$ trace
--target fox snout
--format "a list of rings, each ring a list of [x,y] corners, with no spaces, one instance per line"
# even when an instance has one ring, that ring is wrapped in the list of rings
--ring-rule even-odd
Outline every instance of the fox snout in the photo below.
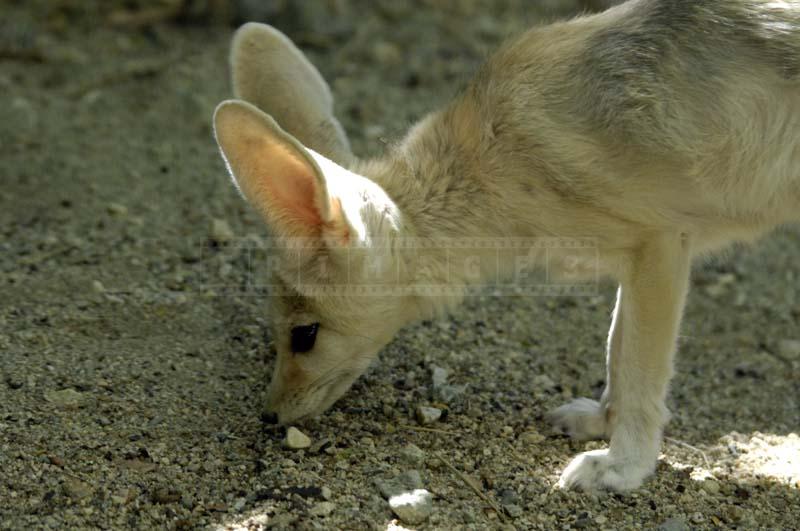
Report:
[[[307,368],[291,354],[279,357],[272,377],[263,414],[263,420],[270,424],[284,424],[321,414],[343,395],[353,382],[363,371],[362,367],[348,369],[347,364],[324,371],[312,363]]]
[[[272,377],[263,414],[264,420],[271,424],[282,424],[304,415],[304,411],[298,411],[298,406],[307,401],[308,397],[310,384],[313,378],[299,363],[290,356],[279,356]]]
[[[325,378],[325,382],[320,384],[300,385],[292,389],[287,381],[277,381],[273,380],[262,415],[262,420],[268,424],[278,424],[285,425],[292,422],[321,414],[343,395],[358,375],[334,374]]]

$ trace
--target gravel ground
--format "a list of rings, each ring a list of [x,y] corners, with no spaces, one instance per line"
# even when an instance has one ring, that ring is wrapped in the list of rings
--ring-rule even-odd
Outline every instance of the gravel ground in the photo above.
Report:
[[[475,297],[450,317],[408,328],[384,351],[379,362],[325,417],[297,426],[310,442],[296,433],[287,449],[282,431],[260,424],[260,401],[272,363],[266,328],[270,300],[247,295],[249,252],[238,244],[256,239],[263,228],[229,183],[209,130],[214,104],[230,95],[226,59],[232,25],[209,24],[208,15],[226,2],[195,0],[172,22],[140,25],[116,11],[169,2],[6,1],[0,5],[0,325],[0,529],[80,528],[515,529],[800,529],[800,229],[790,228],[696,268],[670,402],[673,414],[656,477],[634,493],[622,495],[572,493],[553,489],[559,472],[576,452],[605,443],[575,443],[549,432],[542,413],[574,396],[597,396],[603,385],[603,347],[614,287],[604,284],[590,297]],[[581,7],[569,1],[473,0],[250,2],[229,3],[236,18],[269,20],[298,41],[332,84],[341,118],[359,154],[373,153],[458,89],[488,51],[504,37],[545,16],[564,16]],[[422,502],[414,509],[391,495],[415,490]],[[416,413],[421,406],[440,409],[440,419]]]

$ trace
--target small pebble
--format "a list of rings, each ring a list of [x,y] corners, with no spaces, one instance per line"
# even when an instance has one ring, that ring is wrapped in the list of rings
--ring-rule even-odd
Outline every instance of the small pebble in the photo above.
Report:
[[[9,388],[13,390],[17,390],[23,387],[24,383],[21,379],[15,376],[8,375],[5,380]]]
[[[531,385],[532,389],[539,391],[544,391],[552,389],[556,387],[555,382],[547,375],[542,374],[540,375],[536,375],[532,380]]]
[[[424,489],[416,489],[412,491],[393,496],[389,500],[389,504],[392,510],[403,522],[414,525],[422,522],[429,518],[433,511],[432,496],[430,492]]]
[[[183,507],[187,509],[191,510],[195,507],[195,502],[194,497],[188,494],[184,494],[181,498],[180,502]]]
[[[780,341],[778,347],[780,354],[786,357],[791,358],[800,358],[800,339],[786,339]]]
[[[448,371],[442,367],[434,366],[432,368],[432,385],[434,390],[441,388],[446,382],[448,377]]]
[[[701,486],[704,491],[711,495],[717,495],[720,491],[720,487],[718,482],[711,479],[709,479],[702,481]]]
[[[211,225],[210,236],[212,240],[218,243],[226,243],[233,239],[236,236],[226,220],[220,219],[213,219]]]
[[[518,504],[520,500],[519,496],[514,490],[510,489],[504,489],[499,492],[499,497],[501,504],[506,505]]]
[[[122,304],[126,301],[120,297],[113,295],[109,294],[105,294],[105,299],[110,302],[116,304]]]
[[[333,442],[330,438],[323,438],[318,440],[313,443],[309,450],[312,453],[318,453],[327,449],[332,448]]]
[[[334,511],[336,506],[335,503],[328,501],[324,501],[316,504],[311,508],[309,512],[313,516],[325,517],[329,515]]]
[[[409,470],[404,473],[389,479],[376,479],[374,483],[384,498],[388,499],[394,496],[409,492],[418,489],[422,488],[422,481],[420,472],[416,470]]]
[[[416,416],[417,420],[420,424],[425,425],[434,423],[441,418],[442,414],[442,410],[437,408],[425,406],[418,406],[416,409]]]
[[[705,519],[704,515],[700,512],[696,512],[692,514],[690,518],[692,522],[697,524],[701,523],[705,521]]]
[[[235,512],[241,512],[244,508],[246,506],[247,500],[246,498],[242,497],[236,499],[232,507]]]
[[[107,209],[110,214],[117,216],[125,216],[128,212],[128,208],[124,205],[119,203],[113,202],[108,204]]]
[[[311,439],[298,429],[292,426],[287,429],[286,437],[284,438],[283,443],[284,447],[291,449],[303,449],[311,446]]]
[[[467,388],[467,385],[456,385],[446,384],[434,390],[436,397],[442,402],[446,404],[455,404],[464,394]]]
[[[516,504],[509,504],[505,505],[502,505],[508,515],[512,518],[517,518],[521,516],[524,512],[523,508]]]
[[[132,495],[132,490],[126,488],[117,491],[111,495],[111,500],[115,503],[120,504],[124,504],[129,502],[133,499]]]
[[[44,396],[47,401],[55,405],[64,409],[77,409],[83,407],[88,403],[89,399],[85,394],[69,388],[57,391],[47,391]]]
[[[688,531],[691,529],[684,520],[677,517],[673,517],[666,520],[659,525],[657,529],[659,531]]]
[[[402,59],[403,56],[399,48],[394,44],[383,41],[379,41],[373,45],[373,55],[376,61],[384,65],[391,65],[399,63]]]
[[[166,488],[159,488],[154,491],[151,495],[151,499],[153,503],[160,504],[169,504],[176,503],[180,501],[182,496],[179,492]]]
[[[65,494],[73,500],[77,500],[89,497],[93,494],[93,488],[89,485],[77,479],[69,478],[64,483],[62,486]]]
[[[717,283],[719,284],[713,284],[705,287],[705,292],[713,298],[718,298],[725,294],[728,290],[727,285]]]
[[[406,460],[411,463],[418,464],[424,462],[426,456],[425,452],[413,443],[409,443],[403,447],[400,451],[400,455]]]
[[[523,442],[531,444],[537,444],[545,440],[545,436],[536,431],[529,428],[529,429],[520,436],[520,438]]]
[[[292,524],[298,520],[298,516],[294,514],[288,512],[286,513],[280,513],[275,515],[269,519],[269,527],[273,529],[286,529],[290,528]]]

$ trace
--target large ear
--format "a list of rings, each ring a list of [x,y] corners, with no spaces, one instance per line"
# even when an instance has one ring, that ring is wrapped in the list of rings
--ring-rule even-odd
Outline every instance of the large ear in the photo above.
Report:
[[[231,175],[241,192],[249,202],[261,212],[276,235],[287,237],[320,237],[323,230],[335,225],[341,214],[332,208],[324,176],[314,157],[294,138],[281,129],[273,119],[252,105],[243,101],[229,100],[218,105],[214,115],[214,129],[216,138]]]
[[[306,146],[336,162],[346,166],[353,155],[348,140],[342,127],[333,114],[333,99],[328,86],[318,71],[286,36],[271,26],[258,23],[246,23],[234,34],[230,59],[235,97],[251,103],[275,118],[286,130]]]

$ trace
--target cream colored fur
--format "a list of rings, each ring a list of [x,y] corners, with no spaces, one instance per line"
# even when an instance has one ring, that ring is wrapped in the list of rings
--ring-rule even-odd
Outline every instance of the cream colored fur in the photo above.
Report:
[[[424,119],[378,160],[359,160],[351,154],[345,135],[332,113],[332,100],[326,83],[292,43],[272,27],[248,23],[234,37],[232,59],[235,92],[243,101],[222,102],[215,115],[215,133],[232,175],[247,200],[263,213],[273,237],[284,243],[301,236],[305,248],[279,251],[284,265],[273,280],[283,293],[273,301],[277,361],[267,405],[285,423],[321,413],[347,390],[399,328],[414,320],[443,311],[460,299],[459,293],[432,294],[430,284],[469,285],[499,274],[494,268],[454,271],[446,265],[476,252],[453,248],[428,251],[424,269],[416,252],[401,244],[406,238],[588,238],[597,243],[597,260],[578,264],[554,251],[547,264],[553,270],[615,277],[620,286],[607,347],[607,386],[599,402],[580,398],[551,412],[552,422],[576,438],[610,438],[609,448],[578,455],[565,469],[559,485],[572,488],[636,489],[654,469],[667,412],[665,401],[693,257],[737,240],[749,240],[776,226],[800,220],[800,2],[744,1],[638,0],[590,16],[533,29],[499,50],[455,101]],[[369,282],[398,282],[404,290],[365,297],[352,292],[320,293],[314,286],[345,286]],[[321,324],[314,349],[300,355],[289,351],[290,328],[317,322]],[[499,265],[500,279],[513,274],[518,255]]]

